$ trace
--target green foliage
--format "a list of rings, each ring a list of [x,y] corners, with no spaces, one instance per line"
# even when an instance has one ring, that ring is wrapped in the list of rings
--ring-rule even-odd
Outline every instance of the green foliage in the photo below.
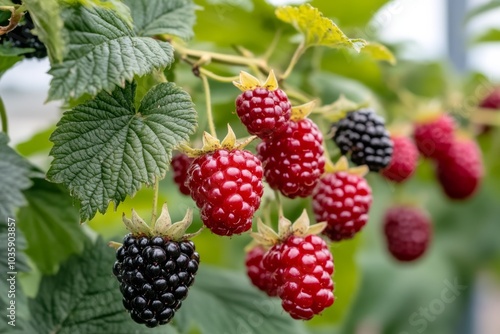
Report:
[[[173,0],[169,1],[159,0],[125,0],[125,4],[130,8],[134,24],[134,30],[138,36],[152,36],[166,34],[180,37],[184,39],[189,39],[193,37],[193,27],[195,20],[195,6],[191,1],[181,0]]]
[[[469,12],[466,19],[469,20],[474,19],[479,16],[483,14],[499,8],[500,6],[500,0],[491,0],[488,2],[475,7],[471,10]]]
[[[79,224],[78,210],[73,205],[73,201],[67,192],[60,186],[41,179],[36,178],[34,182],[33,186],[24,192],[24,194],[28,202],[26,206],[20,209],[18,214],[19,226],[26,236],[29,245],[25,252],[36,265],[41,272],[45,274],[55,273],[58,268],[59,263],[63,261],[71,254],[82,252],[85,236]]]
[[[168,66],[173,60],[173,50],[169,43],[161,42],[146,37],[137,37],[131,27],[115,12],[97,7],[88,8],[84,7],[68,8],[63,11],[66,32],[69,36],[68,52],[60,64],[54,64],[49,72],[53,76],[49,93],[49,100],[77,98],[87,93],[94,95],[103,90],[112,91],[117,85],[123,87],[126,80],[130,80],[136,75],[144,75],[156,68]]]
[[[196,125],[196,114],[190,96],[172,83],[157,84],[142,100],[140,107],[136,110],[134,104],[135,84],[127,84],[125,88],[116,88],[112,94],[102,92],[96,98],[65,113],[51,139],[55,144],[50,154],[55,157],[47,176],[54,182],[66,183],[73,196],[80,200],[81,204],[80,214],[82,221],[92,218],[97,211],[104,213],[112,200],[117,206],[128,195],[132,195],[144,184],[153,184],[156,178],[163,178],[170,162],[172,151],[178,144],[188,140]]]
[[[474,43],[481,43],[496,42],[500,42],[500,29],[494,28],[493,28],[474,38]]]
[[[0,224],[6,224],[7,217],[14,218],[15,209],[27,203],[22,191],[30,187],[32,183],[30,177],[32,173],[30,164],[23,158],[16,153],[13,149],[8,146],[9,139],[5,133],[0,133],[0,155],[2,158],[0,161],[0,175],[2,176],[0,179]]]

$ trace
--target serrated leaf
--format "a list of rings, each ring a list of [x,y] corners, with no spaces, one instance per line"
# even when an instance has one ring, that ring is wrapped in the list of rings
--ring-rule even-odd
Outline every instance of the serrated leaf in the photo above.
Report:
[[[181,332],[186,333],[194,324],[201,334],[223,334],[244,333],[249,334],[272,333],[303,334],[308,333],[302,323],[296,321],[283,311],[278,299],[271,299],[252,286],[245,274],[233,272],[220,268],[201,266],[194,284],[190,289],[189,294],[182,307],[177,313],[175,318],[176,324]]]
[[[102,91],[96,98],[65,113],[50,139],[54,144],[51,154],[54,160],[48,172],[48,177],[55,182],[64,183],[81,203],[80,214],[82,221],[92,218],[97,211],[104,213],[111,201],[117,205],[124,200],[127,195],[132,195],[144,184],[153,184],[156,177],[163,178],[169,165],[173,149],[182,142],[187,140],[196,127],[196,112],[188,94],[172,83],[163,83],[156,86],[147,93],[138,109],[134,108],[135,84],[126,83],[125,88],[116,88],[111,95]]]
[[[68,53],[66,54],[62,63],[53,65],[49,73],[53,75],[49,92],[49,100],[77,98],[85,94],[95,95],[102,90],[111,91],[117,86],[123,87],[126,80],[132,80],[135,75],[144,75],[157,68],[167,67],[173,60],[173,50],[171,44],[144,37],[137,37],[131,27],[115,12],[98,7],[72,7],[64,10],[65,29],[69,37]]]
[[[299,6],[287,6],[276,8],[276,16],[281,20],[292,25],[300,32],[304,35],[304,43],[306,47],[313,46],[326,46],[336,48],[347,48],[356,50],[359,53],[366,43],[364,40],[358,39],[353,40],[347,37],[333,21],[326,17],[317,9],[308,4],[304,4]]]
[[[183,39],[189,39],[193,37],[193,27],[196,18],[195,13],[196,8],[192,1],[188,0],[125,0],[124,2],[131,10],[135,31],[138,36],[152,36],[165,34],[177,36]]]
[[[13,149],[8,146],[8,136],[4,133],[0,132],[0,218],[0,222],[6,222],[8,217],[14,218],[15,210],[19,207],[27,203],[22,191],[30,187],[32,183],[30,179],[31,171],[31,166],[27,161],[16,153]]]
[[[367,55],[376,60],[385,61],[393,65],[396,64],[396,59],[393,53],[385,46],[379,43],[372,42],[368,42],[361,50],[361,53]]]
[[[83,250],[85,235],[82,230],[79,221],[78,210],[73,206],[73,202],[70,196],[61,186],[48,182],[43,179],[34,179],[34,185],[29,189],[24,192],[28,205],[20,209],[18,215],[19,227],[25,234],[27,240],[28,246],[25,252],[33,261],[41,272],[45,274],[50,274],[56,272],[60,263],[66,259],[72,254],[79,253]]]
[[[119,290],[119,283],[112,274],[112,267],[116,253],[99,237],[95,244],[87,240],[84,252],[79,256],[74,256],[66,262],[55,276],[46,276],[42,279],[37,297],[29,302],[32,317],[31,322],[39,333],[56,333],[60,334],[71,333],[118,333],[122,334],[143,333],[176,333],[169,325],[154,329],[150,329],[136,323],[131,319],[122,304],[122,296]]]
[[[131,26],[133,25],[130,10],[121,0],[59,0],[68,4],[73,5],[79,4],[84,6],[89,7],[95,6],[114,11],[116,13],[123,19]]]
[[[61,17],[61,9],[58,0],[23,0],[23,4],[25,4],[35,25],[35,31],[40,40],[44,43],[47,48],[49,57],[52,62],[59,62],[63,59],[63,55],[65,50],[65,43],[62,31],[63,29],[63,21]]]

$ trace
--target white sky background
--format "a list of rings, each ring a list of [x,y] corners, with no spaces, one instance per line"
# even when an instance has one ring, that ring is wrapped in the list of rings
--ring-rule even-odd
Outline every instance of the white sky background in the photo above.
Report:
[[[434,60],[446,57],[446,40],[447,36],[446,19],[446,0],[395,0],[393,7],[389,4],[381,10],[379,18],[375,23],[380,29],[380,36],[383,41],[398,42],[409,42],[401,57],[416,60]],[[16,133],[10,133],[13,141],[25,139],[34,131],[33,126],[37,129],[43,128],[52,123],[59,116],[56,104],[41,106],[45,98],[50,80],[50,76],[46,74],[49,68],[48,60],[26,60],[4,75],[0,81],[0,92],[8,110],[11,129],[15,129],[17,124],[23,127]],[[494,43],[472,48],[469,54],[469,62],[470,68],[486,72],[493,79],[500,80],[500,43]],[[500,28],[499,18],[500,10],[472,21],[468,28],[468,33],[476,34],[490,27]],[[468,0],[471,8],[489,0]],[[269,0],[273,3],[280,4],[287,2],[286,0]],[[26,99],[26,95],[28,91],[32,94],[30,98]],[[37,110],[32,109],[37,104]],[[292,1],[296,3],[301,1]]]

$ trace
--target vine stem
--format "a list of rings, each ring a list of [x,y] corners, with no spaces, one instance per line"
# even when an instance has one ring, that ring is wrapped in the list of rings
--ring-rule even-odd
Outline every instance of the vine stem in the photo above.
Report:
[[[203,75],[200,71],[200,77],[202,81],[204,90],[205,92],[206,110],[210,133],[213,137],[217,136],[214,122],[212,109],[211,102],[210,88],[207,76],[204,73]]]
[[[219,82],[227,83],[239,80],[239,76],[237,76],[227,77],[218,75],[204,68],[200,67],[199,68],[200,74]]]
[[[152,208],[151,223],[151,227],[153,227],[156,221],[157,213],[157,206],[159,191],[159,179],[156,175],[155,180],[155,181],[153,189],[154,193],[153,198]]]
[[[2,128],[2,132],[6,133],[7,135],[8,131],[8,121],[6,112],[4,104],[2,99],[0,97],[0,115]]]
[[[286,79],[290,75],[298,61],[306,49],[304,42],[301,42],[295,51],[293,55],[287,68],[281,77],[282,80]]]
[[[206,51],[195,50],[187,48],[178,43],[172,41],[172,46],[173,44],[175,50],[184,55],[199,58],[206,57],[214,61],[235,65],[241,65],[250,66],[255,65],[262,68],[268,68],[267,62],[265,60],[258,58],[250,58],[242,56],[233,55],[229,55],[225,54]]]

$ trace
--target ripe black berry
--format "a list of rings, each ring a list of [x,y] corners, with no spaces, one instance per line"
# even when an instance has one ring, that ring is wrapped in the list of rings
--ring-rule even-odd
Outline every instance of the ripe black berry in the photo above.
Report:
[[[384,120],[373,111],[369,109],[362,109],[348,113],[346,117],[333,125],[335,134],[333,139],[344,155],[350,152],[352,161],[357,165],[367,165],[371,171],[378,171],[389,165],[393,151],[393,143],[387,130],[386,130]]]
[[[173,317],[177,309],[182,305],[181,301],[187,297],[189,288],[192,284],[199,265],[199,256],[192,241],[172,241],[162,237],[138,237],[128,234],[123,241],[123,245],[116,250],[116,261],[113,267],[113,273],[121,284],[120,289],[123,296],[123,304],[135,322],[151,327],[168,323]]]

